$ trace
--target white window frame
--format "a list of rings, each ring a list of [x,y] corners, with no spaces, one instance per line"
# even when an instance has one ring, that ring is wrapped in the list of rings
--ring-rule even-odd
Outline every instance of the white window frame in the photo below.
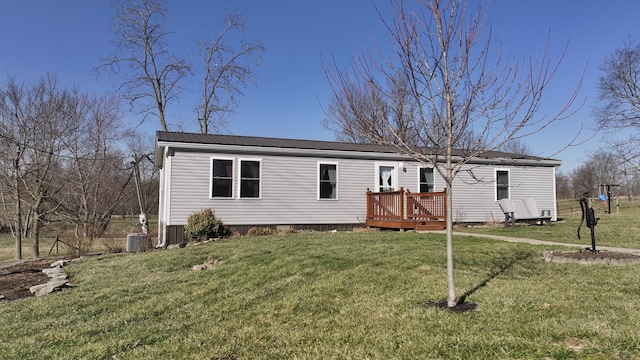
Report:
[[[317,200],[324,201],[337,201],[339,198],[339,163],[335,162],[319,161],[317,164]],[[321,192],[320,188],[321,180],[321,175],[320,171],[321,165],[334,165],[336,169],[336,180],[335,178],[336,185],[335,194],[335,198],[320,198]]]
[[[424,166],[418,165],[417,170],[417,189],[419,193],[420,191],[420,187],[422,180],[420,174],[420,170],[423,169],[432,169],[433,173],[433,192],[435,192],[436,186],[436,172],[434,167],[432,166]]]
[[[263,163],[261,158],[237,158],[237,198],[244,200],[257,200],[262,199],[263,183]],[[242,162],[259,162],[259,188],[258,197],[242,197]]]
[[[393,169],[391,180],[391,185],[392,191],[396,191],[399,189],[398,182],[398,163],[384,162],[375,162],[375,173],[374,188],[373,186],[374,192],[380,192],[379,178],[380,176],[380,167],[392,167]]]
[[[231,199],[235,199],[235,193],[236,187],[235,183],[236,177],[236,161],[234,158],[228,157],[211,156],[209,162],[210,167],[209,186],[209,199],[223,200]],[[213,161],[216,160],[231,161],[232,163],[231,191],[231,196],[227,197],[217,196],[213,197],[213,168],[214,170]]]
[[[498,175],[497,177],[498,172],[506,172],[507,174],[507,179],[508,183],[507,190],[507,199],[511,199],[511,178],[510,169],[502,168],[495,168],[494,171],[494,200],[498,201]]]

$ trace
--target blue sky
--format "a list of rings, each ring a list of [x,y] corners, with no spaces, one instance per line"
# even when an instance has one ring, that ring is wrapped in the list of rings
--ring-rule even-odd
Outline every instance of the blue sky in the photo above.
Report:
[[[387,34],[370,0],[234,0],[186,1],[168,0],[169,22],[172,28],[180,30],[176,39],[183,47],[176,47],[177,52],[193,50],[195,41],[209,37],[217,31],[219,19],[235,11],[245,14],[250,31],[246,39],[261,39],[266,47],[257,75],[257,86],[248,88],[240,101],[240,110],[227,121],[230,134],[324,140],[334,140],[334,135],[320,124],[325,117],[322,108],[331,94],[320,59],[335,56],[339,62],[347,62],[352,53],[372,46],[372,37],[379,45],[386,42]],[[625,0],[493,0],[489,7],[489,24],[495,37],[502,42],[505,50],[520,58],[539,55],[550,33],[550,57],[557,60],[568,40],[568,50],[552,86],[545,95],[540,114],[554,114],[565,101],[586,69],[579,98],[586,103],[573,117],[555,125],[543,133],[525,140],[534,153],[541,156],[551,156],[565,161],[559,171],[566,173],[582,163],[585,155],[603,145],[599,138],[591,139],[581,146],[570,148],[556,154],[576,132],[580,126],[592,127],[591,108],[596,101],[600,63],[627,39],[639,40],[640,26],[636,16],[640,13],[640,2]],[[62,0],[32,0],[18,1],[0,0],[2,7],[0,14],[0,76],[12,75],[30,82],[48,73],[57,75],[61,83],[94,92],[101,92],[112,88],[114,80],[106,76],[96,77],[91,70],[98,64],[97,59],[111,53],[111,17],[115,14],[110,1]],[[197,131],[196,125],[189,126],[194,101],[187,96],[179,104],[175,103],[170,110],[174,123],[182,123],[187,131]],[[152,135],[159,125],[153,122],[145,124],[144,131]],[[383,10],[387,8],[387,0],[374,0]]]

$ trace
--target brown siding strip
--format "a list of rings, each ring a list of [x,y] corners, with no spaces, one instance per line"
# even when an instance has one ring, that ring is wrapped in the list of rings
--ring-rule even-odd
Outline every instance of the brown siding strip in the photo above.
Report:
[[[355,224],[308,224],[284,225],[277,226],[275,225],[233,225],[227,226],[232,230],[236,231],[241,235],[246,235],[250,228],[256,227],[263,228],[270,228],[275,229],[284,227],[288,228],[292,228],[297,231],[311,231],[326,232],[335,230],[338,231],[350,231],[356,228],[363,227],[363,224],[353,223]],[[185,242],[184,233],[184,225],[172,225],[167,227],[167,245],[181,244],[181,243]]]

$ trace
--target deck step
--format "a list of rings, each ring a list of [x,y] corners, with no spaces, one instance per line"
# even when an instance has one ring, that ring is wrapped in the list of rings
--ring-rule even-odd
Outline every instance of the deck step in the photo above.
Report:
[[[415,230],[419,231],[438,230],[442,230],[446,229],[446,224],[445,222],[437,221],[433,221],[435,222],[430,222],[423,224],[416,224],[415,229]]]

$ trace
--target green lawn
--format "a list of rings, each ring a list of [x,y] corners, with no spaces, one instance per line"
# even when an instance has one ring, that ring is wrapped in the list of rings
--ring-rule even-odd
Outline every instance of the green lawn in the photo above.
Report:
[[[546,263],[541,258],[543,250],[551,248],[465,237],[455,238],[457,287],[459,295],[479,305],[479,312],[457,313],[426,307],[426,302],[446,299],[445,235],[389,232],[371,233],[310,233],[237,238],[181,249],[92,257],[67,265],[74,289],[42,297],[0,304],[0,359],[443,359],[631,359],[640,357],[640,265],[620,266]],[[194,272],[190,267],[213,258],[222,260],[212,271]]]
[[[583,224],[581,230],[581,240],[577,236],[577,229],[581,219],[579,202],[575,200],[571,201],[565,200],[558,204],[560,221],[551,226],[517,226],[513,228],[504,228],[502,224],[494,226],[466,227],[455,229],[464,232],[468,232],[527,238],[559,242],[583,244],[587,247],[591,245],[590,229]],[[606,246],[632,248],[640,248],[640,202],[626,202],[620,201],[620,206],[617,212],[613,202],[611,214],[607,214],[608,207],[599,202],[594,202],[593,205],[596,216],[600,218],[595,228],[596,246]]]

